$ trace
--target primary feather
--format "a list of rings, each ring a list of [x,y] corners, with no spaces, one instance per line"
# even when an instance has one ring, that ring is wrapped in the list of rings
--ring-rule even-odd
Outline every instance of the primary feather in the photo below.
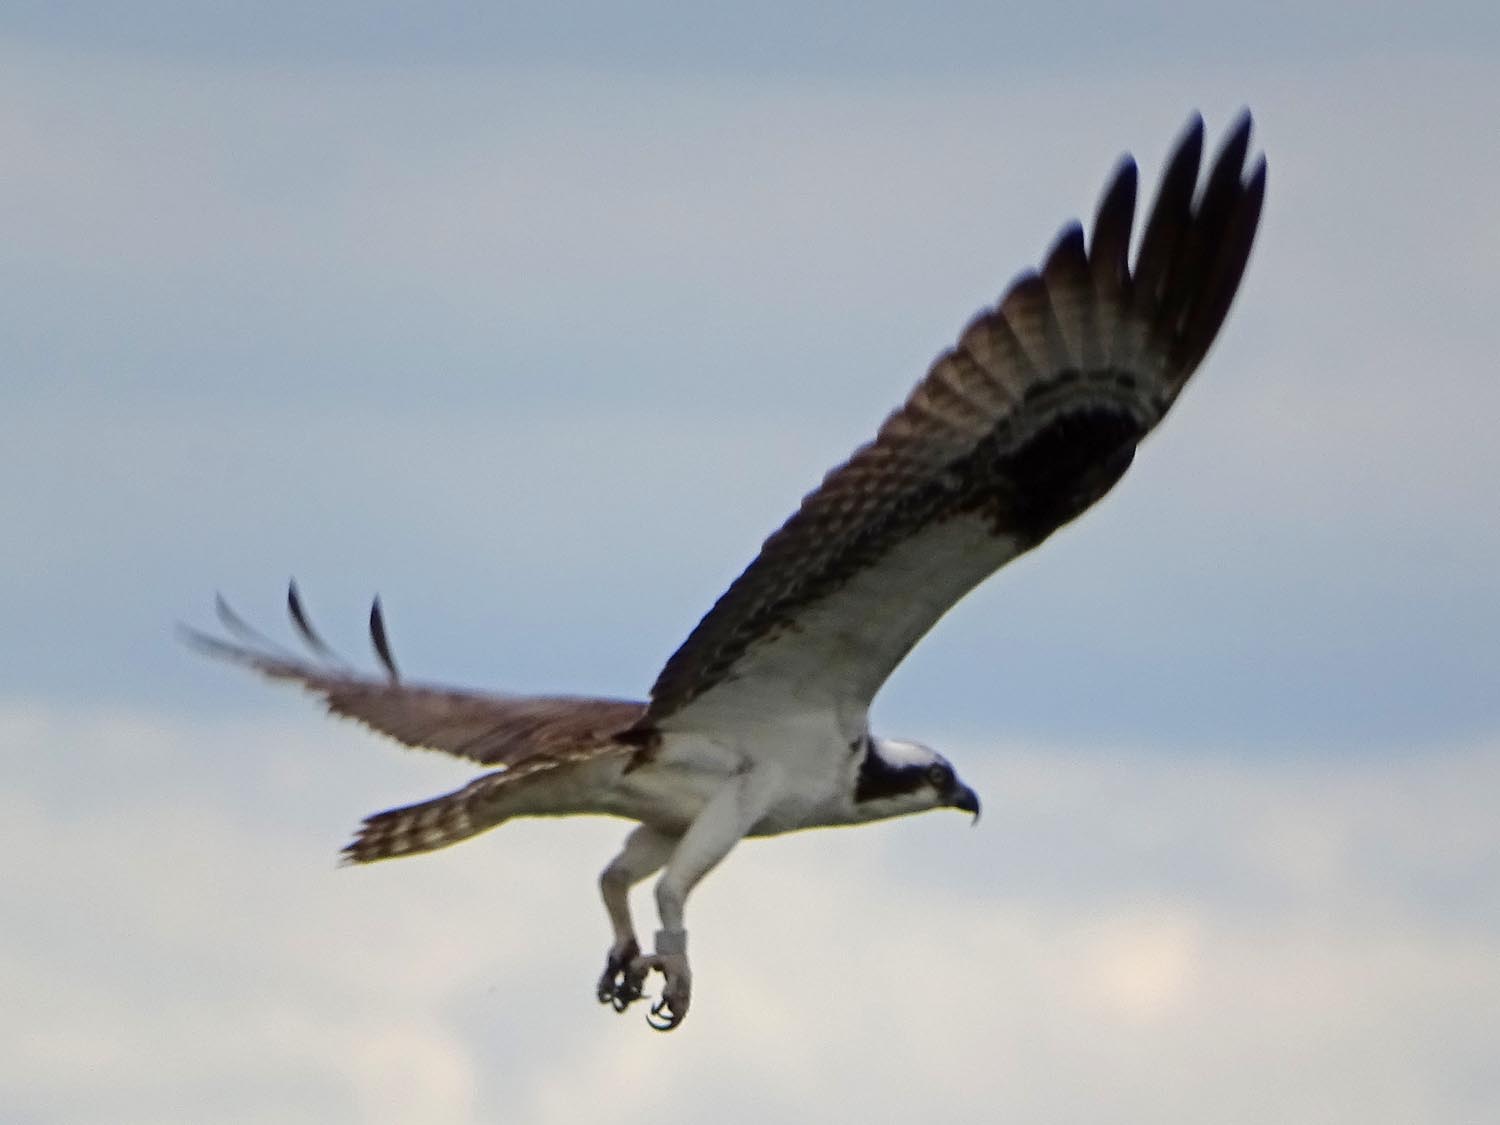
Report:
[[[251,629],[220,600],[226,639],[186,630],[194,646],[313,691],[333,711],[413,747],[443,751],[493,768],[454,793],[367,817],[343,855],[358,864],[445,847],[517,816],[616,815],[640,822],[599,882],[615,936],[595,995],[620,1011],[638,998],[648,970],[667,977],[655,1027],[677,1026],[692,991],[683,911],[689,891],[743,838],[824,826],[859,824],[943,807],[979,814],[980,800],[939,753],[919,743],[876,738],[866,722],[871,699],[912,646],[972,587],[1093,505],[1126,473],[1138,445],[1168,411],[1216,337],[1240,283],[1259,220],[1267,176],[1263,158],[1246,170],[1251,118],[1245,113],[1231,130],[1199,188],[1204,126],[1194,116],[1168,162],[1131,264],[1137,168],[1125,157],[1105,190],[1088,237],[1077,222],[1065,227],[1039,270],[1019,276],[995,306],[974,319],[867,444],[826,475],[660,670],[648,703],[567,696],[510,696],[411,684],[400,678],[378,600],[369,613],[370,639],[384,677],[359,674],[318,635],[294,585],[286,609],[308,655],[292,653]],[[641,958],[628,903],[629,888],[659,870],[657,952]]]
[[[281,648],[248,626],[220,599],[219,616],[235,640],[215,637],[187,627],[181,631],[186,640],[201,651],[251,667],[269,678],[294,682],[322,699],[330,713],[353,720],[411,747],[439,751],[488,766],[529,767],[527,772],[600,754],[633,752],[638,746],[615,741],[644,715],[645,703],[588,697],[508,695],[408,683],[398,678],[379,608],[372,610],[371,641],[389,677],[381,679],[359,674],[340,658],[314,630],[294,582],[287,591],[288,614],[315,659],[302,658]]]
[[[1251,120],[1245,113],[1231,131],[1201,192],[1194,196],[1204,132],[1195,116],[1169,162],[1132,271],[1127,263],[1137,178],[1133,160],[1123,159],[1100,203],[1088,249],[1079,224],[1066,227],[1039,272],[1021,275],[995,308],[976,318],[868,443],[824,479],[696,627],[658,675],[642,725],[670,729],[716,729],[780,710],[839,709],[851,730],[861,727],[869,701],[910,648],[973,586],[1089,507],[1113,486],[1203,357],[1225,316],[1247,260],[1266,185],[1264,160],[1243,173]]]

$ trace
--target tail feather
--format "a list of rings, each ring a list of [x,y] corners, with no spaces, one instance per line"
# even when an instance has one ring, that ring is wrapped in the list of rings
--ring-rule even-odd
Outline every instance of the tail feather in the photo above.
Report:
[[[365,819],[353,839],[342,851],[343,863],[361,864],[441,849],[496,826],[505,819],[493,799],[496,789],[516,779],[507,771],[498,771],[484,776],[461,789],[438,798],[373,814]]]

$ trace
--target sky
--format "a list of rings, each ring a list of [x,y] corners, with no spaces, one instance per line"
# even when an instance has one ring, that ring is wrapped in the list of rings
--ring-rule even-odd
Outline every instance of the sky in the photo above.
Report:
[[[1478,1122],[1500,1095],[1500,824],[1500,542],[1494,306],[1500,295],[1500,17],[1491,5],[1307,5],[1051,5],[640,5],[280,4],[7,5],[0,22],[0,751],[9,781],[0,794],[0,1102],[17,1122],[350,1121],[779,1120],[895,1111],[969,1121]],[[939,746],[986,799],[980,826],[941,816],[748,844],[705,882],[690,906],[697,990],[691,1019],[669,1039],[595,1007],[590,993],[609,936],[593,881],[624,833],[619,823],[516,824],[435,857],[347,872],[332,859],[362,815],[462,785],[464,766],[382,744],[180,646],[175,623],[209,624],[215,591],[274,632],[289,574],[330,639],[355,652],[369,596],[381,592],[398,660],[413,677],[502,689],[641,696],[673,647],[820,475],[864,440],[968,319],[1093,203],[1118,155],[1134,152],[1147,184],[1192,109],[1217,133],[1246,104],[1271,167],[1264,223],[1238,303],[1204,368],[1107,501],[975,593],[916,650],[875,703],[876,729]]]

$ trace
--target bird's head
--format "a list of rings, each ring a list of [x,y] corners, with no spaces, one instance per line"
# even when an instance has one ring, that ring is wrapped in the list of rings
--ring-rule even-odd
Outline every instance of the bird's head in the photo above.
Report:
[[[943,808],[951,808],[969,812],[977,822],[981,804],[976,794],[960,779],[950,763],[931,748],[915,742],[871,737],[867,741],[857,775],[854,799],[855,814],[862,820],[874,820]]]

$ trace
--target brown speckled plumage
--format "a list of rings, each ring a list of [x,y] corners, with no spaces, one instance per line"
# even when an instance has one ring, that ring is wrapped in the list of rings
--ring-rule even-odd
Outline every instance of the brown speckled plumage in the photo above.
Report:
[[[1103,495],[1127,468],[1138,442],[1160,420],[1206,352],[1226,315],[1248,257],[1264,194],[1264,161],[1243,175],[1251,122],[1245,114],[1232,130],[1195,201],[1203,134],[1201,119],[1193,120],[1170,160],[1132,272],[1127,259],[1135,204],[1136,168],[1126,157],[1101,200],[1088,250],[1079,224],[1066,227],[1040,271],[1020,276],[996,307],[973,321],[869,442],[823,480],[698,625],[658,675],[643,724],[694,723],[683,711],[719,688],[732,694],[743,668],[762,680],[783,674],[807,693],[816,689],[817,667],[781,670],[775,653],[755,654],[795,626],[799,645],[811,649],[809,629],[847,630],[848,614],[808,612],[836,598],[854,576],[875,568],[897,547],[932,534],[931,575],[909,562],[902,586],[884,589],[883,609],[899,616],[901,595],[953,568],[935,542],[955,520],[980,517],[995,536],[987,557],[966,560],[972,580],[957,584],[954,599],[1012,557],[1034,546]],[[839,641],[868,663],[857,683],[872,692],[951,602],[914,614],[870,644]],[[870,597],[850,607],[869,612]]]
[[[322,698],[331,714],[348,718],[411,747],[439,751],[499,769],[442,798],[368,817],[356,838],[343,852],[349,861],[362,862],[441,847],[492,825],[472,812],[498,790],[555,768],[611,755],[643,753],[641,739],[619,740],[645,712],[645,703],[574,696],[509,696],[405,683],[396,676],[379,611],[372,613],[372,642],[390,674],[385,680],[362,675],[349,668],[314,632],[294,584],[288,590],[288,613],[316,660],[285,651],[250,628],[221,601],[218,615],[235,640],[227,640],[185,628],[185,639],[204,652],[247,665],[272,679],[289,680]]]
[[[1089,507],[1115,484],[1203,358],[1224,321],[1249,257],[1265,190],[1265,160],[1245,170],[1251,120],[1246,113],[1232,129],[1199,189],[1203,123],[1194,117],[1169,160],[1131,267],[1129,254],[1136,198],[1136,164],[1125,157],[1103,194],[1087,244],[1080,224],[1066,226],[1040,269],[1017,278],[996,306],[974,319],[876,434],[811,492],[665,664],[646,703],[562,696],[514,697],[407,684],[397,674],[378,603],[371,610],[370,635],[385,678],[361,675],[344,664],[313,630],[294,586],[288,593],[288,611],[312,658],[290,653],[252,630],[220,602],[220,615],[231,640],[188,631],[192,644],[321,695],[330,710],[411,746],[441,751],[496,768],[450,795],[368,817],[344,856],[361,863],[445,846],[498,823],[538,792],[551,801],[575,773],[560,768],[621,757],[614,781],[631,777],[670,732],[690,732],[715,745],[753,731],[794,729],[797,716],[828,717],[834,747],[868,744],[863,710],[905,653],[969,589]]]

